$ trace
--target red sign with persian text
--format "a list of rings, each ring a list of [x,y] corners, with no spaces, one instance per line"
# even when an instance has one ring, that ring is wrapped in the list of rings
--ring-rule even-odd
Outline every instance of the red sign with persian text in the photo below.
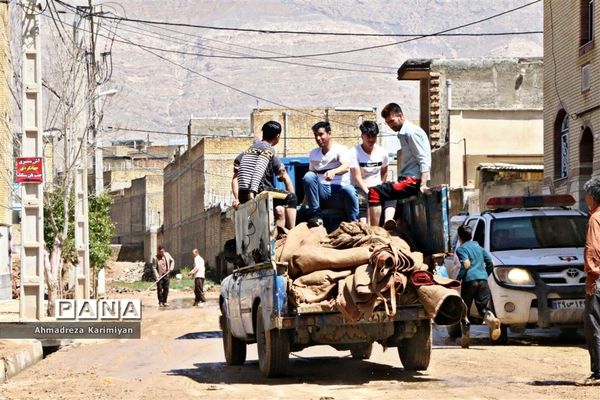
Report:
[[[20,183],[43,183],[43,159],[40,157],[19,157],[16,159],[15,182]]]

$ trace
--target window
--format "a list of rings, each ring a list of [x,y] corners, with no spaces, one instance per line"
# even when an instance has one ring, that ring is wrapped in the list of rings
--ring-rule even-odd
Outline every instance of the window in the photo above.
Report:
[[[555,121],[554,131],[554,155],[555,175],[555,179],[560,179],[568,177],[569,161],[569,150],[568,146],[569,140],[568,141],[569,125],[568,115],[564,110],[560,110]]]
[[[484,233],[485,228],[485,224],[483,220],[479,220],[476,227],[474,231],[473,238],[476,242],[478,242],[481,247],[484,247],[485,243],[485,231]]]
[[[587,219],[584,215],[558,216],[545,215],[496,219],[492,221],[491,230],[491,251],[517,250],[527,249],[584,247],[587,227]]]
[[[593,41],[594,39],[594,0],[580,0],[580,46],[583,46]]]

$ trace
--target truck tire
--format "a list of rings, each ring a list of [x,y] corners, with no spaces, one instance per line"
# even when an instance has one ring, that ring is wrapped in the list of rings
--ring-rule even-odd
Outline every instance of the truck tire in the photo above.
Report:
[[[237,365],[244,365],[246,358],[246,343],[243,341],[234,337],[231,332],[223,305],[222,304],[221,309],[223,321],[222,323],[223,339],[223,346],[226,364],[230,366]]]
[[[431,320],[422,320],[416,322],[417,326],[417,330],[414,336],[407,339],[403,339],[398,347],[398,351],[400,359],[405,370],[414,371],[426,370],[428,367],[430,362],[432,347],[432,327]]]
[[[368,360],[372,353],[373,344],[371,343],[365,344],[367,343],[360,343],[351,345],[350,350],[351,355],[353,359],[360,360]]]
[[[262,308],[259,304],[257,311],[256,318],[256,337],[260,371],[264,376],[269,378],[274,377],[286,375],[289,362],[290,342],[289,337],[285,331],[277,329],[273,329],[265,331]]]

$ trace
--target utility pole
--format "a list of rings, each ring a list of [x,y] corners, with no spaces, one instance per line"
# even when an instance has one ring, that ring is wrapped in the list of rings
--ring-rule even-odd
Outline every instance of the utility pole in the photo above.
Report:
[[[75,244],[78,261],[76,269],[76,278],[74,295],[75,299],[85,299],[90,298],[90,272],[89,249],[89,219],[88,206],[87,165],[88,161],[87,152],[87,142],[89,127],[84,117],[83,119],[80,112],[76,120],[75,136],[80,142],[80,149],[78,157],[75,163],[74,185],[75,199],[74,215],[75,223],[74,229],[75,237]],[[87,19],[82,17],[82,14],[86,14],[90,11],[88,7],[84,6],[78,6],[79,11],[75,16],[73,27],[74,43],[74,50],[75,54],[86,51],[79,33],[81,25],[85,27]],[[89,100],[90,96],[88,95],[83,100],[82,96],[76,96],[76,100],[79,104],[75,106],[77,110],[84,110],[87,106],[81,102]],[[89,90],[89,85],[83,85],[84,90]],[[88,114],[83,112],[84,115]]]
[[[19,316],[21,321],[28,320],[41,320],[43,316],[44,300],[44,252],[43,219],[43,181],[34,183],[22,183],[21,188],[21,259]],[[43,158],[42,95],[41,62],[40,23],[36,0],[29,0],[24,2],[24,15],[22,29],[22,119],[21,157]]]

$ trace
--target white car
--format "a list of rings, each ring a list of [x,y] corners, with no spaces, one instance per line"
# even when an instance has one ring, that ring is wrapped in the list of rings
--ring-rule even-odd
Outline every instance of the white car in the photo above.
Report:
[[[582,325],[585,293],[585,279],[583,254],[585,243],[587,217],[583,212],[567,208],[576,202],[570,195],[553,195],[528,197],[492,197],[488,202],[489,211],[469,216],[464,223],[472,228],[474,240],[491,253],[494,263],[493,273],[488,278],[494,312],[502,324],[502,334],[499,341],[507,341],[507,326],[513,331],[521,331],[527,328],[540,328],[557,327],[566,332],[571,332]],[[472,321],[476,323],[481,320],[474,305],[470,311]],[[451,335],[458,336],[460,331],[455,328],[449,330]]]

